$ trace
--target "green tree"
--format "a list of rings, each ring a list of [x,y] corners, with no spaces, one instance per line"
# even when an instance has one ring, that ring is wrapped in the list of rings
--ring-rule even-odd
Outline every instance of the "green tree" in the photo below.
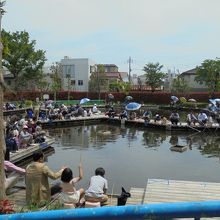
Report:
[[[112,92],[122,92],[126,94],[127,95],[131,88],[131,84],[127,82],[119,81],[115,82],[113,82],[109,84],[109,90]]]
[[[43,93],[47,92],[49,89],[50,85],[48,81],[46,79],[44,74],[43,73],[42,71],[41,73],[37,75],[36,79],[34,81],[35,85],[40,92],[40,97],[42,100],[43,96]]]
[[[89,86],[89,91],[93,92],[97,92],[99,96],[99,100],[100,99],[100,95],[101,91],[107,91],[109,90],[108,85],[108,80],[105,73],[104,68],[105,67],[101,64],[99,64],[94,66],[94,69],[90,77]]]
[[[198,83],[203,84],[204,83],[208,88],[211,93],[216,92],[220,90],[220,59],[218,58],[215,59],[217,60],[212,60],[210,59],[204,60],[201,66],[197,67],[196,70],[196,74],[195,81],[200,82]]]
[[[14,78],[15,84],[15,89],[18,90],[22,88],[23,86],[27,86],[28,82],[36,78],[36,77],[41,71],[44,64],[46,60],[45,55],[45,51],[41,50],[35,50],[36,40],[30,40],[29,35],[26,31],[16,32],[13,33],[2,30],[2,39],[4,45],[8,48],[7,52],[3,53],[3,66],[7,68]]]
[[[172,92],[181,93],[185,94],[189,89],[189,86],[188,86],[186,81],[180,76],[176,76],[178,77],[174,79],[171,86],[171,90]]]
[[[166,76],[167,75],[160,70],[163,68],[163,65],[161,65],[158,63],[148,63],[147,65],[146,63],[143,69],[145,71],[146,81],[146,85],[150,86],[151,87],[151,91],[153,92],[158,88],[163,85],[163,80],[164,80]]]
[[[60,63],[57,62],[53,64],[50,68],[52,72],[51,79],[52,79],[52,83],[50,87],[51,89],[54,93],[54,101],[56,101],[56,96],[58,91],[59,92],[62,88],[62,82],[61,78],[62,72],[62,68],[60,64]]]

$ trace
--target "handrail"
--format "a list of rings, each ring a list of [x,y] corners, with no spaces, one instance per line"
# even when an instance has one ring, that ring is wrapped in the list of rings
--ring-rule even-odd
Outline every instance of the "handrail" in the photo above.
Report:
[[[24,213],[11,214],[7,215],[0,215],[0,220],[10,219],[11,220],[37,220],[41,219],[58,220],[73,220],[106,219],[115,219],[113,220],[122,219],[127,219],[131,220],[146,219],[185,218],[192,218],[199,219],[202,217],[220,217],[220,201],[203,201],[201,202],[186,202],[170,203],[152,204],[140,205],[122,206],[118,206],[95,208],[88,208],[68,209],[62,210],[44,211]]]

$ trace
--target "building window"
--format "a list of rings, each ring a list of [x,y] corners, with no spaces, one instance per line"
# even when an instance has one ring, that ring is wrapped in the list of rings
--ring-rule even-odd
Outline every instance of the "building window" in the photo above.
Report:
[[[81,86],[83,85],[83,80],[78,80],[78,85]]]
[[[64,77],[66,75],[70,75],[71,78],[75,78],[75,65],[63,65],[62,68]]]
[[[75,85],[75,80],[71,80],[71,85]]]

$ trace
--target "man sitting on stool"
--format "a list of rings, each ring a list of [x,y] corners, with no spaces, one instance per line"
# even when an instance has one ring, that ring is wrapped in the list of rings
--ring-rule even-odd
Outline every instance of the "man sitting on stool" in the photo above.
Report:
[[[177,125],[179,121],[180,117],[178,113],[176,111],[172,113],[171,112],[170,119],[171,123]]]
[[[208,119],[208,118],[205,112],[203,111],[201,111],[198,115],[198,120],[199,124],[203,126],[207,123]]]

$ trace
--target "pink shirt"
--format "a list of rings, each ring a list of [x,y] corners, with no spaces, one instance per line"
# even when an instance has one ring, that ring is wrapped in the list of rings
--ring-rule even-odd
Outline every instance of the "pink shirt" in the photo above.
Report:
[[[5,160],[4,163],[4,169],[7,171],[15,171],[21,174],[25,174],[26,171],[24,171],[26,170],[15,165],[9,161]]]

